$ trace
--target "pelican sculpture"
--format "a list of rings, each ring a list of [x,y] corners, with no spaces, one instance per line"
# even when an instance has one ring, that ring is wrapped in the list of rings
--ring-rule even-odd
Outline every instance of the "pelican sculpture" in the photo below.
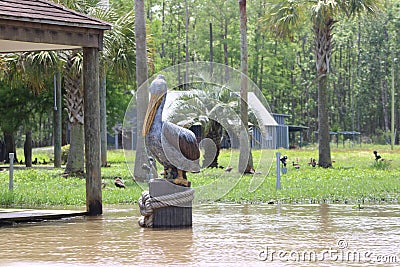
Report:
[[[149,88],[150,94],[150,99],[144,122],[142,133],[145,138],[146,147],[150,151],[152,155],[160,164],[164,166],[164,178],[171,179],[173,183],[189,187],[190,185],[186,176],[187,171],[196,173],[200,171],[200,167],[199,163],[200,153],[196,138],[193,132],[187,129],[166,121],[162,121],[162,114],[166,100],[167,90],[167,85],[164,75],[159,75],[151,84]]]

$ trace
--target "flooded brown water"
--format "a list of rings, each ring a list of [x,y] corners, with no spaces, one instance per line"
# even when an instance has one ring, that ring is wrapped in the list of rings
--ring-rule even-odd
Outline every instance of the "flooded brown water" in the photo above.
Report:
[[[398,266],[400,262],[400,206],[370,206],[360,210],[344,205],[267,205],[206,204],[193,206],[193,227],[189,229],[169,230],[157,230],[140,228],[137,223],[139,212],[136,206],[119,206],[105,207],[103,216],[93,218],[85,217],[0,227],[0,266],[165,266],[287,266],[359,266],[367,264],[369,266]]]

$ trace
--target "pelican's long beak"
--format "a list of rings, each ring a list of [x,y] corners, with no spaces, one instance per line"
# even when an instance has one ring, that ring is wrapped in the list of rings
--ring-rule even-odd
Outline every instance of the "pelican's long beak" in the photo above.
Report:
[[[150,129],[153,123],[156,112],[158,108],[162,101],[165,94],[160,95],[152,94],[151,95],[143,125],[142,134],[144,136],[146,136]]]

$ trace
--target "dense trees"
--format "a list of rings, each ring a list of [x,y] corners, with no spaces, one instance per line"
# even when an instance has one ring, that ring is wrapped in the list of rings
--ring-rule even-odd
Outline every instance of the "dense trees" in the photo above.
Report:
[[[339,22],[340,18],[344,15],[350,18],[363,11],[372,13],[376,12],[379,1],[342,1],[338,0],[336,1],[317,1],[313,2],[303,1],[282,1],[274,5],[269,11],[266,20],[271,30],[276,36],[281,37],[291,36],[293,31],[305,20],[310,20],[313,34],[316,69],[316,75],[315,79],[318,86],[318,133],[319,155],[318,165],[324,167],[332,167],[330,148],[330,134],[328,106],[329,88],[328,78],[331,72],[330,69],[334,43],[333,37],[334,33],[334,25]]]
[[[347,15],[359,9],[349,9],[349,13],[338,13],[334,20],[338,21],[335,25],[327,87],[323,94],[327,97],[327,118],[331,131],[360,131],[365,141],[384,141],[386,126],[390,116],[388,109],[391,103],[389,93],[391,76],[390,71],[393,65],[395,76],[399,73],[397,64],[391,58],[399,58],[399,3],[395,1],[386,1],[386,5],[382,7],[377,16],[361,15],[349,20]],[[265,16],[272,3],[281,1],[256,0],[248,2],[249,77],[259,86],[274,112],[289,114],[288,124],[298,124],[310,127],[305,133],[306,142],[316,142],[314,131],[318,131],[318,84],[314,54],[314,35],[312,31],[311,9],[303,10],[304,23],[286,39],[275,39],[266,25]],[[190,10],[189,48],[190,60],[210,60],[210,22],[212,25],[212,50],[213,60],[240,69],[240,54],[239,9],[236,1],[195,1],[198,7]],[[149,26],[153,39],[155,71],[159,71],[168,65],[184,62],[185,54],[177,49],[178,45],[185,43],[183,34],[179,35],[178,24],[184,25],[184,7],[176,9],[181,1],[152,1],[152,20]],[[375,4],[375,1],[343,1],[355,4]],[[396,108],[395,116],[396,126],[399,121],[399,109]],[[398,91],[398,78],[395,78],[395,87]],[[311,3],[320,4],[327,1],[315,1]]]
[[[330,59],[330,73],[327,77],[327,85],[323,94],[326,98],[327,119],[331,131],[350,130],[361,131],[364,141],[389,142],[391,94],[392,70],[394,74],[394,91],[399,94],[400,22],[400,2],[393,0],[387,0],[376,17],[361,15],[349,20],[346,13],[335,16],[333,44]],[[304,136],[306,142],[315,142],[314,131],[319,131],[318,121],[318,90],[321,79],[316,79],[316,67],[314,55],[314,37],[310,9],[300,14],[310,23],[303,24],[286,39],[276,39],[266,25],[265,17],[272,4],[286,1],[247,0],[248,26],[248,76],[259,86],[274,112],[289,114],[288,124],[298,124],[310,127]],[[239,6],[237,1],[185,0],[146,0],[144,8],[146,18],[147,58],[149,76],[169,66],[187,61],[208,61],[212,56],[212,60],[240,70],[240,31]],[[105,36],[105,41],[114,46],[108,46],[103,58],[105,75],[107,79],[107,124],[109,133],[114,125],[122,121],[124,109],[130,99],[124,92],[136,89],[135,68],[135,47],[133,35],[133,17],[134,1],[122,0],[109,0],[114,12],[115,24],[124,17],[128,20],[124,27],[113,27],[131,40],[128,46],[123,46],[116,35]],[[32,110],[33,119],[28,121],[31,126],[25,126],[25,120],[20,121],[13,134],[16,138],[16,143],[22,146],[26,131],[31,128],[34,143],[44,138],[44,134],[39,134],[45,124],[51,125],[51,121],[44,123],[45,118],[52,117],[52,72],[47,75],[32,76],[31,82],[41,82],[45,90],[26,101],[42,97],[48,99],[41,104],[43,108]],[[1,104],[2,110],[8,108],[12,100],[7,100],[7,89],[14,93],[27,92],[34,86],[21,82],[18,86],[12,78],[8,61],[3,58],[0,63],[1,94],[5,94]],[[82,1],[54,1],[84,12],[109,20],[107,12],[95,13],[97,0],[86,1],[88,6],[82,5]],[[3,112],[1,118],[2,138],[9,138],[5,127],[12,123],[7,112]],[[314,1],[311,3],[367,3],[372,1]],[[394,117],[397,130],[399,123],[399,110],[397,102]],[[177,78],[183,82],[185,70]],[[228,69],[221,79],[229,77]],[[117,62],[126,62],[123,64],[113,64]]]

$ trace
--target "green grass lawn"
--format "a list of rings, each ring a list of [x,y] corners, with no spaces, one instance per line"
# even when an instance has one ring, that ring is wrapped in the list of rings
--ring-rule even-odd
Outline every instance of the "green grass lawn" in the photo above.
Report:
[[[232,172],[226,172],[222,169],[203,169],[199,174],[189,174],[188,178],[196,190],[196,200],[202,202],[212,201],[261,203],[345,203],[357,205],[367,203],[381,204],[398,203],[400,198],[400,146],[392,151],[389,146],[381,146],[363,145],[362,147],[342,148],[332,147],[333,169],[314,168],[308,164],[311,158],[318,158],[318,150],[314,148],[307,148],[296,150],[287,150],[283,149],[275,151],[253,150],[253,159],[257,174],[241,176],[237,171],[237,162],[239,154],[237,150],[222,150],[219,162],[224,168],[229,165],[233,167]],[[8,171],[0,171],[0,206],[7,207],[22,207],[27,208],[57,206],[85,206],[85,180],[78,177],[65,178],[61,176],[63,169],[44,168],[42,164],[38,167],[14,170],[14,191],[8,191],[8,184],[9,176]],[[135,183],[130,170],[134,168],[131,163],[126,163],[124,151],[120,150],[110,150],[107,155],[112,167],[102,168],[102,179],[106,184],[103,194],[103,204],[135,204],[142,191],[147,189],[147,185],[143,183]],[[287,174],[281,174],[281,190],[276,190],[276,170],[275,155],[277,151],[288,156]],[[44,159],[48,162],[51,157],[51,149],[36,149],[33,154],[33,158],[37,157],[40,162]],[[113,181],[116,176],[122,177],[127,189],[119,189],[114,186]],[[385,160],[377,164],[374,160],[373,150],[378,150]],[[296,169],[292,166],[292,162],[298,162],[300,169]],[[132,156],[127,155],[129,162],[133,162]]]

